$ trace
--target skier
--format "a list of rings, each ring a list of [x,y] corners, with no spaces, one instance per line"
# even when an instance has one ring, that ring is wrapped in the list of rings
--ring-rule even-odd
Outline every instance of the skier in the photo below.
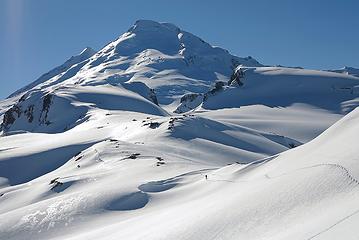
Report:
[[[206,174],[205,177],[206,181],[208,178],[208,176]]]

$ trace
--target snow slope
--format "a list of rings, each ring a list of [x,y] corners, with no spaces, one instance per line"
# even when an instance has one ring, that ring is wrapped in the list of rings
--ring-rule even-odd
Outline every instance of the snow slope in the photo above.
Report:
[[[224,49],[212,46],[196,36],[168,23],[140,20],[125,33],[96,53],[88,48],[0,103],[1,134],[0,139],[0,239],[208,239],[358,239],[358,233],[355,227],[359,221],[356,206],[359,199],[356,137],[359,130],[358,77],[337,73],[293,68],[264,66],[251,57],[243,58],[234,56]]]
[[[111,239],[200,239],[216,238],[227,239],[239,238],[252,239],[337,239],[344,235],[346,239],[356,239],[357,206],[359,196],[357,159],[358,149],[355,140],[359,130],[357,126],[359,114],[357,109],[316,138],[307,144],[274,156],[248,164],[233,164],[218,168],[217,155],[201,160],[196,153],[190,156],[181,153],[181,148],[174,152],[164,150],[163,141],[154,141],[153,133],[139,139],[151,139],[142,143],[137,142],[139,132],[131,134],[124,134],[132,121],[115,129],[109,126],[107,130],[97,130],[97,137],[110,130],[113,135],[111,139],[92,144],[80,152],[59,168],[25,183],[2,188],[0,236],[5,239],[86,239],[90,238]],[[5,152],[21,155],[21,151],[27,152],[17,138],[20,134],[2,138],[2,146],[10,145],[16,149],[3,150]],[[71,134],[76,141],[82,141],[91,134],[92,141],[94,133]],[[39,146],[35,141],[43,141],[44,137],[23,134],[23,138],[31,137],[33,144]],[[65,133],[53,136],[57,142],[76,128]],[[208,174],[208,180],[204,179],[204,174]],[[231,157],[225,153],[222,158]],[[207,152],[212,150],[207,147]]]
[[[340,69],[330,70],[328,71],[334,72],[341,73],[349,75],[353,75],[354,76],[359,77],[359,69],[351,67],[346,66]]]
[[[347,113],[357,106],[357,102],[359,95],[354,89],[359,87],[359,78],[349,76],[344,78],[341,74],[329,73],[321,71],[276,67],[260,67],[258,68],[246,68],[243,80],[243,86],[237,87],[230,87],[219,93],[209,97],[201,106],[206,109],[211,109],[230,108],[251,105],[263,105],[271,107],[285,107],[290,106],[296,103],[301,103],[338,113]]]
[[[65,131],[89,119],[92,109],[107,110],[118,110],[138,112],[159,115],[164,115],[168,114],[154,103],[138,94],[122,87],[104,86],[73,86],[69,88],[65,87],[58,88],[54,91],[48,93],[41,91],[31,91],[28,96],[19,100],[18,103],[5,113],[2,128],[4,132],[18,131],[43,132],[52,133]]]

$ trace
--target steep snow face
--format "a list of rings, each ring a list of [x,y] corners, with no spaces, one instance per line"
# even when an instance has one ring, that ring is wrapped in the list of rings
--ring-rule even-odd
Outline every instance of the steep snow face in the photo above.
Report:
[[[233,70],[237,65],[242,64],[248,66],[261,66],[254,58],[241,58],[231,55],[226,50],[212,46],[201,39],[171,24],[165,23],[159,23],[145,20],[141,20],[136,22],[134,26],[116,40],[105,47],[96,54],[95,58],[84,67],[86,69],[96,68],[105,75],[112,75],[116,72],[116,80],[112,76],[104,80],[119,84],[117,83],[132,81],[139,81],[144,83],[155,90],[160,104],[169,104],[178,99],[184,94],[188,92],[195,92],[199,93],[208,90],[215,81],[226,79],[230,76]],[[84,83],[88,80],[84,79],[81,83]]]
[[[178,61],[179,67],[184,63],[187,65],[194,65],[201,70],[207,70],[212,72],[225,73],[230,74],[234,65],[243,64],[247,66],[257,66],[261,65],[254,59],[250,58],[239,58],[231,55],[225,50],[221,48],[212,46],[198,37],[192,34],[182,30],[173,24],[156,22],[147,20],[138,20],[132,28],[113,43],[115,47],[115,53],[116,53],[122,56],[128,56],[141,53],[146,50],[157,50],[166,56],[173,56],[183,61]]]

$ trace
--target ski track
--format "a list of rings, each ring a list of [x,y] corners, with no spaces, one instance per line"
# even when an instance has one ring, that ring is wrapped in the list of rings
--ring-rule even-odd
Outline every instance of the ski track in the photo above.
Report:
[[[316,234],[306,240],[311,240],[317,237],[326,232],[335,227],[346,220],[359,213],[359,209],[357,210],[351,214],[343,218],[332,225]]]

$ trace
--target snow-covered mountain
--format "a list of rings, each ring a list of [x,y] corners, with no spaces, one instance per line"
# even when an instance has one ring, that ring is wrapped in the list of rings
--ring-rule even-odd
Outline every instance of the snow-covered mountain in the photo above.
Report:
[[[15,93],[0,103],[1,136],[0,141],[0,239],[257,239],[336,239],[343,236],[347,239],[356,239],[357,211],[359,169],[356,165],[358,152],[355,137],[358,133],[359,76],[340,72],[318,71],[296,68],[265,66],[251,57],[238,57],[221,48],[212,46],[196,36],[168,23],[139,20],[129,30],[97,52],[88,48]]]
[[[84,62],[96,53],[96,51],[89,47],[86,47],[79,55],[73,56],[69,59],[63,64],[46,73],[33,82],[23,88],[20,89],[9,96],[9,98],[16,96],[29,90],[36,87],[41,88],[45,87],[51,84],[55,84],[61,82],[65,79],[69,78],[77,72],[82,65],[80,63]]]

